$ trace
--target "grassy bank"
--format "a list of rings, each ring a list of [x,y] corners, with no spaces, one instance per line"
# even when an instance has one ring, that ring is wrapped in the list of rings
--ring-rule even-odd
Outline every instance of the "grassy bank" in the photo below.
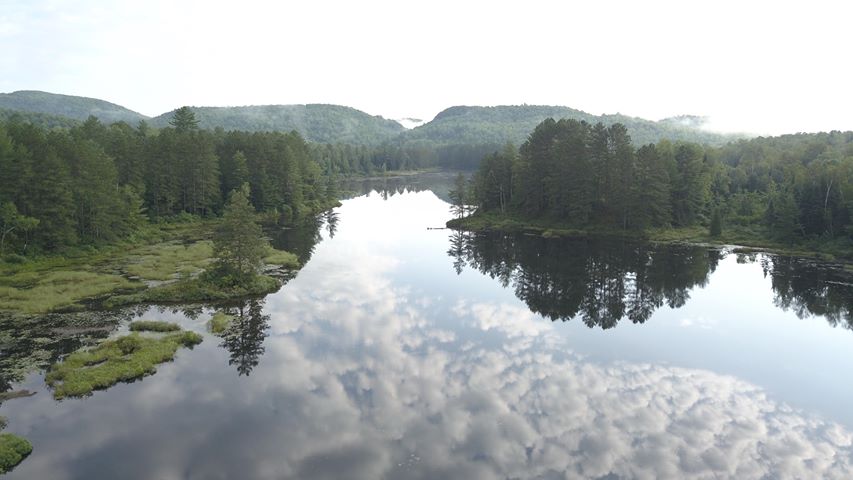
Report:
[[[529,233],[550,237],[573,237],[602,236],[622,238],[659,243],[708,245],[713,246],[737,246],[782,254],[814,258],[827,261],[853,262],[853,245],[843,240],[827,240],[817,239],[788,243],[770,238],[764,228],[735,225],[724,227],[721,235],[714,237],[709,234],[708,228],[701,226],[681,228],[659,228],[640,231],[598,227],[586,227],[580,228],[549,218],[524,218],[516,214],[502,214],[490,212],[447,221],[447,228],[469,231],[492,231]]]
[[[99,248],[70,250],[58,255],[0,263],[0,311],[30,314],[77,311],[99,304],[110,307],[135,303],[166,303],[212,301],[270,293],[278,289],[280,282],[267,276],[240,288],[218,288],[215,284],[198,280],[201,274],[214,261],[211,238],[215,220],[194,220],[189,222],[156,224],[148,226],[143,233],[132,240]],[[270,248],[264,260],[268,265],[286,269],[296,269],[300,266],[297,257],[292,253]]]
[[[192,347],[202,341],[202,337],[195,332],[179,331],[156,337],[145,336],[135,333],[104,342],[90,350],[82,350],[69,355],[64,361],[52,365],[45,377],[46,383],[54,389],[53,395],[57,399],[90,395],[95,390],[104,389],[121,382],[133,381],[156,372],[156,365],[172,360],[180,347]]]

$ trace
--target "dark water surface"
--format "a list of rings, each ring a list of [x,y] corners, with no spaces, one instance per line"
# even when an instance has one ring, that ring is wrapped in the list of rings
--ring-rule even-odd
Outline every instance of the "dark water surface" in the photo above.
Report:
[[[2,377],[10,386],[38,392],[34,397],[3,402],[0,414],[9,417],[9,430],[31,439],[35,452],[7,477],[32,479],[389,478],[851,478],[853,443],[853,342],[850,276],[840,269],[789,258],[703,248],[661,247],[612,241],[547,239],[526,235],[469,235],[439,229],[449,217],[446,195],[449,176],[414,177],[347,200],[335,212],[297,230],[274,234],[274,242],[298,253],[306,266],[276,294],[234,307],[240,319],[224,339],[207,334],[204,326],[214,310],[204,307],[126,312],[120,331],[132,317],[169,320],[205,334],[205,341],[193,350],[184,350],[152,376],[80,399],[54,401],[39,372],[25,372],[86,342],[88,337],[65,334],[59,341],[46,325],[38,335],[6,327],[0,333]]]

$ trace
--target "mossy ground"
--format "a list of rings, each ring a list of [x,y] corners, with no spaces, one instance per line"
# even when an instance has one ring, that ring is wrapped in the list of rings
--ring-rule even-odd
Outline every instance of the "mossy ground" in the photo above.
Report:
[[[54,390],[53,395],[57,399],[90,395],[94,390],[105,389],[119,382],[131,381],[156,372],[156,365],[172,360],[180,347],[191,347],[201,342],[202,338],[198,333],[183,331],[166,334],[157,338],[142,336],[136,333],[106,341],[91,350],[82,350],[69,355],[64,361],[52,365],[44,379]]]
[[[842,240],[807,239],[796,242],[786,242],[771,238],[762,227],[742,225],[734,225],[724,226],[721,235],[715,237],[711,236],[707,227],[697,226],[678,228],[661,228],[642,230],[626,230],[609,227],[587,227],[579,228],[547,217],[531,219],[512,214],[480,213],[460,219],[453,219],[447,222],[447,227],[467,231],[489,231],[522,232],[538,234],[548,238],[559,237],[603,236],[626,238],[661,243],[686,243],[718,246],[735,245],[789,255],[815,258],[828,261],[842,260],[853,263],[853,249],[848,241]]]
[[[33,448],[29,441],[17,435],[5,433],[0,435],[0,474],[7,473],[20,463],[31,453]]]
[[[234,318],[234,316],[226,314],[222,312],[216,312],[208,322],[208,330],[212,333],[217,335],[221,334],[227,330],[230,326]]]
[[[146,331],[153,332],[172,332],[181,330],[180,326],[174,323],[162,321],[140,320],[132,322],[129,327],[130,330],[136,332]]]

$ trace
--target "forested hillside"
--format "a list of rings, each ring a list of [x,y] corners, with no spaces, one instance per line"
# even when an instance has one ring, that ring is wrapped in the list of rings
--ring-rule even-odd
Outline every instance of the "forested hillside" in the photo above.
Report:
[[[853,236],[853,132],[802,134],[737,141],[718,148],[695,143],[663,141],[635,147],[626,127],[619,123],[608,126],[577,121],[547,119],[537,126],[517,152],[512,145],[485,158],[473,179],[469,200],[478,205],[480,214],[491,212],[531,219],[545,218],[564,225],[633,229],[708,226],[713,235],[730,224],[752,229],[755,235],[790,243],[805,239],[849,241]]]
[[[345,106],[318,104],[306,105],[276,105],[225,107],[190,107],[196,116],[202,129],[217,129],[247,131],[280,131],[284,132],[297,131],[308,141],[320,143],[343,143],[359,145],[376,145],[395,138],[406,129],[398,123]],[[169,112],[152,119],[152,125],[156,127],[167,126],[174,112]]]
[[[0,125],[0,251],[20,254],[55,251],[71,246],[103,244],[130,236],[149,220],[156,221],[181,215],[212,216],[221,212],[227,193],[248,182],[253,207],[276,221],[286,222],[297,216],[319,210],[335,197],[335,189],[312,154],[310,146],[296,133],[261,133],[209,131],[200,129],[191,111],[183,109],[176,112],[170,126],[156,131],[148,129],[144,123],[135,128],[121,122],[106,126],[94,117],[69,129],[51,130],[14,118]]]
[[[618,123],[624,124],[636,145],[656,142],[662,139],[720,145],[735,138],[701,130],[705,119],[689,116],[675,117],[657,122],[620,115],[597,116],[567,107],[530,105],[486,107],[455,106],[442,111],[431,121],[408,131],[400,123],[344,106],[319,104],[303,105],[275,105],[224,107],[190,107],[203,130],[215,130],[255,132],[285,132],[296,131],[332,164],[335,173],[370,172],[372,168],[390,170],[433,167],[462,168],[475,168],[482,157],[509,142],[520,145],[535,126],[546,118],[568,118],[607,125]],[[14,112],[19,112],[25,121],[49,128],[68,127],[93,115],[106,125],[121,120],[135,127],[140,120],[147,120],[153,129],[167,127],[175,111],[160,115],[152,119],[114,104],[95,99],[38,92],[15,92],[10,94],[0,94],[0,119],[9,119]]]
[[[6,94],[0,93],[0,109],[11,110],[65,117],[75,120],[85,121],[89,116],[94,116],[105,123],[123,121],[133,124],[148,117],[116,104],[93,98],[55,94],[41,91],[17,91]]]
[[[640,145],[651,143],[664,139],[675,141],[681,140],[718,145],[728,142],[732,137],[700,130],[701,124],[696,117],[681,117],[682,121],[675,119],[668,119],[658,122],[618,114],[598,116],[567,107],[553,106],[522,105],[486,107],[458,106],[449,108],[441,112],[431,121],[406,133],[404,137],[408,142],[424,141],[439,144],[474,144],[487,143],[503,145],[508,142],[520,145],[535,126],[547,118],[584,120],[589,123],[601,122],[606,126],[620,123],[626,127],[635,144]]]

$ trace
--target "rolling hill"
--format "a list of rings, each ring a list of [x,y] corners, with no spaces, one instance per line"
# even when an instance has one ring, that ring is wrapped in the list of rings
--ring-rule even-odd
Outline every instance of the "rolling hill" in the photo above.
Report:
[[[377,144],[395,138],[406,129],[398,122],[371,115],[356,109],[344,106],[323,104],[309,104],[305,105],[276,105],[225,107],[191,107],[200,123],[200,128],[251,131],[298,131],[309,141],[323,143]],[[157,127],[166,127],[174,112],[168,112],[152,119],[152,124]]]
[[[639,145],[656,142],[662,139],[680,140],[717,145],[726,143],[737,137],[701,130],[702,117],[683,116],[666,119],[657,122],[619,114],[598,116],[567,107],[555,106],[520,105],[487,107],[471,106],[455,106],[442,111],[432,121],[403,133],[406,142],[440,145],[503,144],[509,141],[517,145],[523,142],[531,131],[543,120],[550,117],[555,119],[566,118],[586,121],[590,123],[602,122],[606,125],[621,123],[625,125],[635,144]]]
[[[105,123],[113,123],[119,121],[124,121],[134,125],[139,121],[147,119],[144,115],[115,104],[99,99],[84,97],[64,95],[38,91],[18,91],[5,94],[0,93],[0,109],[65,117],[75,120],[85,120],[92,114]]]

